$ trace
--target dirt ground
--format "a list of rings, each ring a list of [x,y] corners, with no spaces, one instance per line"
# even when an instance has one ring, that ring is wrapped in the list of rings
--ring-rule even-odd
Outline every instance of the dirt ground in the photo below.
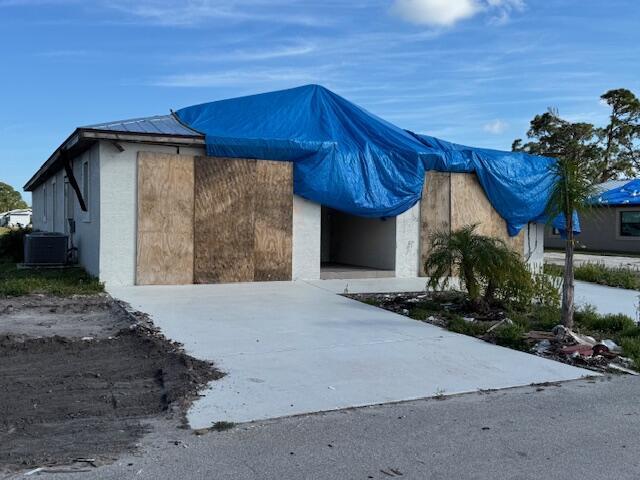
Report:
[[[0,377],[2,381],[0,392],[0,469],[14,470],[24,468],[68,464],[98,464],[114,460],[120,453],[134,449],[150,422],[162,418],[178,423],[183,420],[186,408],[208,382],[223,377],[211,364],[187,356],[179,345],[169,341],[160,334],[143,315],[129,314],[124,307],[106,295],[86,297],[59,298],[42,296],[0,299]]]

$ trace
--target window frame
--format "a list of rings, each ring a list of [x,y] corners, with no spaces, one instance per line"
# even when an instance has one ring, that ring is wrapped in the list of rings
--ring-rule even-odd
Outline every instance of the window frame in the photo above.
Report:
[[[83,159],[81,162],[81,166],[82,196],[87,210],[83,212],[82,218],[83,222],[87,223],[91,222],[91,211],[90,207],[91,189],[91,185],[90,181],[91,175],[91,165],[89,159]]]
[[[640,214],[640,208],[634,209],[617,209],[616,214],[616,238],[620,240],[635,241],[640,241],[640,235],[636,236],[630,235],[623,235],[622,231],[623,223],[630,223],[628,222],[623,222],[622,216],[626,213],[635,213]]]
[[[47,205],[48,201],[47,194],[47,184],[43,182],[42,189],[42,220],[46,225],[47,219]]]

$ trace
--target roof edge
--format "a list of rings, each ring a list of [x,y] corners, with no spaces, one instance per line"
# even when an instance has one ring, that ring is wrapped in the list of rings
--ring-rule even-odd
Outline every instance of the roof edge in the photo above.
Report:
[[[41,166],[31,178],[27,181],[23,187],[23,191],[31,191],[46,179],[52,170],[57,171],[59,162],[64,155],[82,142],[92,142],[101,140],[118,141],[147,144],[157,144],[173,146],[205,146],[205,140],[203,135],[194,131],[194,135],[186,135],[150,133],[118,132],[82,127],[76,129],[51,155]]]

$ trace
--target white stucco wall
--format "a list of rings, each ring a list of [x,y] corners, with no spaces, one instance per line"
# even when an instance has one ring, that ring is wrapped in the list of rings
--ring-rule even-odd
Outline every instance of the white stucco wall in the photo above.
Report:
[[[320,278],[321,221],[321,205],[307,200],[294,194],[293,203],[292,266],[292,279],[316,280]]]
[[[74,244],[78,249],[78,261],[91,275],[99,276],[100,226],[100,172],[99,149],[97,143],[84,153],[73,159],[73,167],[74,175],[81,189],[83,184],[83,164],[86,160],[89,165],[89,180],[88,211],[82,213],[74,191],[70,189],[69,194],[73,197],[71,217],[76,221],[76,231],[73,237]],[[64,185],[65,171],[61,169],[36,188],[33,192],[32,199],[33,216],[32,221],[34,230],[66,233],[67,218],[65,214],[64,193]],[[54,182],[55,184],[55,198],[54,195]]]
[[[102,228],[100,240],[100,280],[111,286],[135,285],[137,224],[137,155],[139,151],[173,154],[194,155],[205,155],[204,148],[191,148],[156,145],[146,145],[124,142],[119,144],[125,149],[122,153],[110,142],[100,141],[100,163],[102,195],[100,208]]]
[[[541,272],[544,265],[544,235],[545,225],[541,223],[530,223],[525,228],[524,251],[524,257],[533,272]]]
[[[405,278],[417,277],[419,273],[420,243],[420,201],[410,209],[396,217],[396,254],[395,267],[396,277]]]

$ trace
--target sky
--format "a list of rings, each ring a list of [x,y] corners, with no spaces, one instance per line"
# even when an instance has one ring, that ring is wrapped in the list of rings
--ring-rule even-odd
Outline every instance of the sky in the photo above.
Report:
[[[101,122],[168,113],[172,109],[203,102],[315,83],[319,83],[400,127],[463,144],[509,150],[513,139],[524,136],[532,116],[555,106],[566,119],[601,123],[607,120],[607,110],[598,97],[608,89],[626,87],[640,95],[640,2],[636,0],[308,0],[0,0],[0,179],[19,189],[76,127]]]

